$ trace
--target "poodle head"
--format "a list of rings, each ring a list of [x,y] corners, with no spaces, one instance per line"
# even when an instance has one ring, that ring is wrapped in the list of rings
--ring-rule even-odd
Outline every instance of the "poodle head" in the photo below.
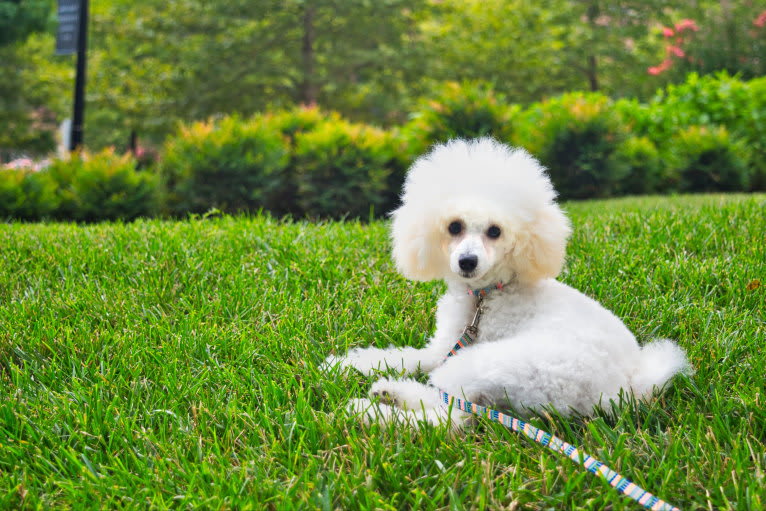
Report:
[[[442,279],[476,288],[497,283],[515,281],[529,283],[558,275],[564,262],[566,241],[571,231],[568,219],[554,201],[556,194],[543,167],[523,149],[513,149],[488,138],[482,138],[473,141],[455,140],[434,147],[432,151],[416,160],[408,172],[402,196],[402,205],[392,213],[393,258],[404,276],[417,280]]]

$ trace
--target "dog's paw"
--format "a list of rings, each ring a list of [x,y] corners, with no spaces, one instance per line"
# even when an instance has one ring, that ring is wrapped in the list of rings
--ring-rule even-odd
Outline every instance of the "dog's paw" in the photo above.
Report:
[[[386,379],[382,379],[375,382],[372,386],[369,392],[369,396],[373,400],[389,406],[393,406],[402,408],[404,403],[391,385],[392,382]]]
[[[413,380],[391,380],[384,378],[377,381],[372,385],[369,393],[370,397],[388,405],[403,409],[416,410],[437,408],[440,404],[438,392],[435,388],[425,385]]]
[[[379,371],[387,369],[386,359],[382,357],[382,350],[371,348],[354,348],[342,356],[336,355],[332,355],[328,356],[320,367],[323,372],[328,372],[335,369],[340,370],[348,368],[352,368],[366,375],[372,375]]]
[[[388,391],[384,389],[379,391],[371,391],[369,395],[370,395],[371,399],[376,400],[381,403],[389,406],[402,407],[402,403],[399,402],[396,395],[388,392]]]

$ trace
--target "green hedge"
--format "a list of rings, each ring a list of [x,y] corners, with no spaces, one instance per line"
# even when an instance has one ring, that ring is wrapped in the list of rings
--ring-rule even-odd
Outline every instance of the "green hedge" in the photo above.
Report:
[[[167,140],[159,168],[164,186],[164,200],[166,211],[172,215],[181,216],[191,213],[204,213],[214,208],[231,213],[263,209],[279,213],[287,212],[286,206],[291,202],[289,182],[286,177],[289,161],[289,147],[285,138],[260,119],[243,120],[235,116],[180,127],[177,135]]]
[[[611,155],[612,160],[621,173],[615,183],[615,191],[617,195],[630,195],[659,193],[665,190],[671,172],[663,162],[658,148],[648,137],[630,136],[617,146],[615,152]]]
[[[44,177],[42,173],[27,169],[0,170],[0,218],[14,219],[34,221],[43,219],[49,216],[56,204],[55,187],[53,181]]]
[[[432,96],[421,100],[408,123],[402,127],[402,134],[407,141],[410,152],[410,158],[413,159],[436,143],[445,142],[454,138],[474,138],[488,136],[501,140],[510,140],[514,128],[513,119],[520,109],[515,105],[508,104],[502,96],[495,93],[490,85],[473,82],[448,82]]]
[[[748,160],[746,148],[741,142],[733,141],[725,127],[719,126],[711,128],[703,126],[692,126],[679,132],[675,135],[671,144],[672,152],[669,156],[672,167],[671,175],[679,181],[674,188],[681,192],[706,192],[739,191],[747,189],[749,182]]]
[[[487,85],[472,83],[448,83],[433,96],[422,100],[406,125],[386,131],[342,119],[338,114],[313,108],[302,108],[257,115],[247,119],[231,116],[184,125],[166,142],[156,169],[136,170],[136,159],[107,152],[53,161],[44,171],[0,169],[0,217],[27,220],[53,219],[87,221],[134,218],[163,212],[177,217],[216,209],[228,212],[261,210],[278,216],[289,214],[298,217],[327,218],[380,216],[395,208],[406,170],[413,160],[436,143],[455,137],[491,136],[504,142],[525,147],[545,164],[562,198],[571,199],[652,193],[766,190],[766,78],[744,82],[724,74],[701,77],[691,74],[685,83],[668,86],[647,103],[626,99],[614,101],[601,94],[570,93],[522,108],[508,104]]]
[[[611,100],[603,95],[573,93],[532,105],[520,116],[513,141],[528,150],[547,167],[552,180],[561,197],[565,199],[578,199],[611,196],[618,190],[618,185],[629,171],[617,155],[618,149],[628,137],[628,133],[620,116],[612,106]]]
[[[746,159],[748,190],[766,190],[766,78],[743,81],[723,73],[701,77],[692,72],[684,83],[670,86],[658,92],[651,102],[642,106],[634,102],[621,102],[618,107],[633,120],[633,130],[639,135],[649,137],[665,154],[674,152],[674,145],[680,141],[677,135],[694,126],[705,127],[712,132],[723,126],[729,134],[728,139],[740,148],[745,147],[746,151],[740,155]]]
[[[110,149],[99,153],[75,155],[70,158],[54,159],[46,169],[38,171],[26,170],[0,170],[0,217],[28,220],[52,219],[91,222],[105,220],[130,220],[140,217],[156,216],[158,209],[158,181],[153,173],[136,170],[136,161],[129,155],[117,155]]]
[[[295,158],[294,157],[297,193],[296,203],[302,214],[314,217],[335,217],[347,215],[354,217],[366,217],[373,213],[381,214],[386,212],[387,200],[386,187],[395,153],[391,135],[381,130],[367,126],[338,121],[322,123],[313,130],[296,135]]]

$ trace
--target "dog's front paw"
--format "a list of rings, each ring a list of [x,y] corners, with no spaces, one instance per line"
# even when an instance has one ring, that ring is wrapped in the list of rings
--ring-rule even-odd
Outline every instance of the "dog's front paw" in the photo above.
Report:
[[[380,402],[402,409],[414,410],[438,408],[440,405],[438,390],[434,388],[410,379],[400,380],[395,380],[383,378],[372,384],[369,394],[371,398],[380,400]]]
[[[386,405],[402,408],[404,403],[403,403],[396,392],[392,387],[390,381],[386,379],[382,379],[375,382],[372,386],[369,393],[370,398]]]
[[[345,356],[332,355],[328,356],[320,367],[322,371],[328,372],[336,368],[340,370],[347,368],[353,368],[362,373],[368,375],[372,374],[387,367],[385,359],[381,355],[382,351],[374,348],[357,348],[349,350]]]

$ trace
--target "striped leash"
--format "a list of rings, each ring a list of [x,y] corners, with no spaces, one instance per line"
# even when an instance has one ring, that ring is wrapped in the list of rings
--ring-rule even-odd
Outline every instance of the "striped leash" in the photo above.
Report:
[[[611,486],[648,509],[655,511],[680,511],[678,508],[653,495],[596,459],[572,445],[551,434],[513,417],[490,408],[475,404],[463,399],[457,398],[439,389],[439,398],[446,406],[453,406],[464,412],[486,417],[492,421],[497,422],[518,433],[523,434],[528,438],[560,454],[567,456],[570,460],[582,465],[593,474],[606,480]],[[457,351],[473,343],[478,330],[478,324],[483,313],[483,300],[487,293],[494,289],[502,289],[502,284],[478,290],[469,290],[469,294],[477,297],[476,304],[476,310],[472,323],[466,327],[463,334],[444,360],[456,355]]]

